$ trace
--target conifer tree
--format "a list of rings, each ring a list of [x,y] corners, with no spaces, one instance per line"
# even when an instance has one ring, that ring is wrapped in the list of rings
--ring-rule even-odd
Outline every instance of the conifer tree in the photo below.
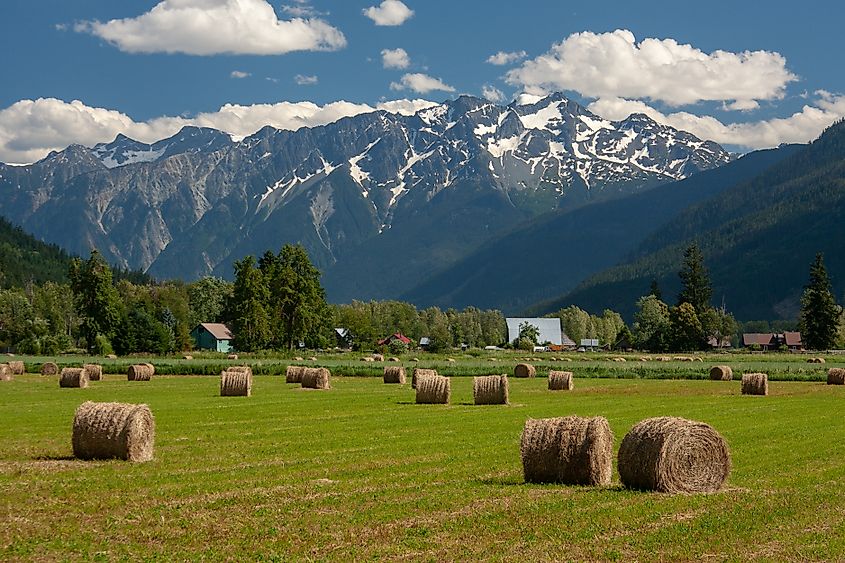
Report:
[[[831,288],[831,283],[824,264],[823,255],[818,253],[810,269],[810,282],[805,288],[801,300],[800,327],[804,346],[809,349],[816,350],[833,349],[837,334],[839,317],[841,309],[836,303]]]
[[[700,315],[709,308],[712,294],[712,289],[707,271],[704,265],[703,256],[697,244],[693,243],[685,249],[683,264],[679,274],[682,284],[682,288],[677,301],[678,305],[688,303],[692,305],[697,315]]]

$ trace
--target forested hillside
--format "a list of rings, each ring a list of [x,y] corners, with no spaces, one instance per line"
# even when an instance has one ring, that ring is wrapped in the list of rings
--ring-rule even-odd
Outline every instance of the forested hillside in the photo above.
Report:
[[[6,288],[16,286],[22,286],[28,282],[42,283],[48,281],[60,282],[67,281],[68,267],[71,257],[56,245],[48,244],[39,241],[4,219],[0,217],[0,286]]]

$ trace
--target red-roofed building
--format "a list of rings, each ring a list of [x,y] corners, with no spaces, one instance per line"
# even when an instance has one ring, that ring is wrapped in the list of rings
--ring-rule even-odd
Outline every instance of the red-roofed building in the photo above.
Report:
[[[395,340],[400,341],[407,345],[410,345],[412,341],[410,339],[399,332],[397,332],[383,339],[378,341],[378,346],[383,346],[388,345]]]

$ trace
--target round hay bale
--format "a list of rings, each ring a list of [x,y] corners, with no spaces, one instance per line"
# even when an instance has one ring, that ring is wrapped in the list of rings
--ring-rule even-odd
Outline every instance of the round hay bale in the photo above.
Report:
[[[473,396],[475,405],[502,404],[509,405],[509,385],[507,375],[491,375],[473,378]]]
[[[155,427],[154,417],[146,404],[98,403],[89,401],[82,404],[76,411],[73,423],[72,443],[74,456],[81,459],[107,459],[116,458],[136,462],[144,462],[153,459]]]
[[[244,366],[230,366],[224,371],[228,371],[244,373],[248,373],[251,378],[253,374],[250,366],[242,365]]]
[[[374,358],[370,357],[362,357],[360,360],[364,362],[373,362],[375,361]]]
[[[750,373],[748,374],[743,374],[741,382],[741,393],[745,395],[768,395],[768,378],[766,373]]]
[[[450,363],[453,363],[457,361],[453,358],[447,358],[446,361]]]
[[[708,424],[674,417],[658,417],[644,420],[635,425],[622,441],[618,454],[618,468],[622,483],[629,488],[670,493],[691,493],[714,492],[720,489],[730,473],[731,461],[727,444],[721,435]]]
[[[418,378],[421,376],[437,376],[438,372],[434,369],[418,368],[414,368],[412,374],[412,382],[411,384],[413,389],[416,389]]]
[[[515,366],[514,371],[514,377],[519,378],[534,378],[536,375],[536,370],[534,366],[530,364],[526,363],[520,363]]]
[[[8,364],[11,371],[13,375],[23,375],[25,372],[25,365],[23,361],[9,361]]]
[[[305,367],[301,379],[301,384],[302,388],[319,389],[326,390],[331,389],[330,380],[331,375],[329,370],[326,368],[319,368]]]
[[[414,357],[409,360],[412,362],[418,362],[420,361],[419,358]]]
[[[827,385],[845,385],[845,369],[841,368],[832,368],[828,370],[827,379]]]
[[[298,361],[299,362],[304,361],[304,358],[300,356],[297,356],[293,358],[294,361]]]
[[[560,483],[578,485],[609,485],[612,474],[613,435],[608,422],[604,417],[583,418],[576,416],[542,419],[527,419],[522,433],[520,450],[525,481],[531,483]]]
[[[390,362],[400,362],[400,358],[396,357],[391,357],[387,360]]]
[[[117,359],[117,355],[113,354],[109,354],[105,356],[107,357],[105,358],[110,359],[112,360]]]
[[[319,359],[315,356],[311,356],[313,357],[309,357],[309,361],[315,361],[315,362]]]
[[[239,359],[237,354],[228,354],[227,357],[228,360],[237,360]]]
[[[220,396],[251,396],[251,392],[253,375],[251,368],[244,366],[235,366],[238,367],[246,367],[246,369],[228,369],[221,372],[220,391]]]
[[[709,373],[711,380],[724,381],[731,381],[733,377],[733,372],[730,366],[723,365],[721,366],[716,366],[712,367]]]
[[[153,364],[149,363],[144,363],[146,364],[142,364],[147,366],[151,373],[151,375],[155,375],[155,368]]]
[[[83,367],[86,371],[90,381],[100,381],[102,378],[102,366],[98,364],[84,364]]]
[[[292,383],[301,384],[302,380],[302,376],[306,368],[303,366],[288,365],[286,369],[285,379],[286,383]]]
[[[183,359],[186,360],[193,360],[193,356],[191,355],[183,355]]]
[[[451,396],[451,380],[447,377],[436,375],[419,374],[416,384],[416,404],[448,404]]]
[[[615,362],[625,362],[627,361],[626,358],[622,357],[614,357],[613,360]]]
[[[13,377],[12,371],[7,363],[2,363],[4,364],[0,364],[0,381],[11,381]]]
[[[150,364],[135,364],[129,366],[127,372],[127,381],[150,381],[154,371]]]
[[[381,354],[374,353],[371,357],[372,357],[373,361],[382,362],[384,361],[384,356]]]
[[[88,387],[89,379],[87,371],[83,368],[64,367],[61,371],[59,382],[61,388],[84,388]]]
[[[383,373],[383,382],[386,384],[406,384],[406,375],[405,368],[401,366],[385,366]]]
[[[548,379],[548,390],[571,390],[574,388],[573,373],[566,371],[552,371],[549,372]]]
[[[48,376],[57,375],[59,372],[58,365],[54,362],[47,362],[42,365],[40,373],[44,376]]]

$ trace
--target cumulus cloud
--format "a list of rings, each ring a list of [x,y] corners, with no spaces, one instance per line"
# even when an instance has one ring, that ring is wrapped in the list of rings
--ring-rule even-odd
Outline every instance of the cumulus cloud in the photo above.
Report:
[[[424,94],[433,91],[455,92],[455,88],[448,85],[441,80],[422,73],[410,73],[402,76],[399,82],[393,82],[389,85],[391,90],[403,90],[408,89],[415,92]]]
[[[486,61],[487,63],[500,66],[510,64],[524,59],[527,55],[526,51],[522,50],[523,51],[511,52],[506,52],[500,51],[495,54],[490,56]]]
[[[316,75],[312,75],[308,76],[309,75],[295,74],[294,80],[297,85],[316,85],[318,82],[318,78]]]
[[[383,67],[385,68],[404,69],[410,67],[410,59],[408,54],[403,48],[399,48],[395,49],[385,49],[381,51]]]
[[[521,87],[532,94],[553,90],[574,90],[587,97],[598,98],[619,97],[629,99],[642,98],[677,106],[704,101],[726,101],[726,107],[734,109],[750,109],[756,100],[782,99],[787,84],[798,78],[786,68],[786,61],[780,53],[764,51],[746,51],[738,53],[718,50],[708,54],[688,44],[680,44],[673,39],[648,38],[638,43],[633,33],[626,29],[607,33],[584,32],[572,34],[545,54],[525,62],[505,75],[507,82]]]
[[[845,95],[837,95],[821,90],[816,92],[816,99],[810,104],[804,105],[801,110],[788,117],[749,122],[724,123],[711,116],[701,116],[686,112],[663,113],[641,101],[618,98],[602,98],[590,104],[587,108],[600,116],[613,120],[623,119],[632,113],[642,113],[661,123],[692,133],[700,138],[712,140],[722,144],[738,146],[749,149],[756,149],[776,146],[782,143],[802,143],[815,139],[827,127],[837,120],[845,117]]]
[[[363,14],[374,22],[378,26],[397,26],[402,24],[414,15],[414,11],[408,8],[404,3],[399,0],[385,0],[378,6],[371,6],[363,10]]]
[[[491,85],[485,84],[482,88],[482,96],[486,99],[492,102],[496,103],[500,103],[505,100],[505,96],[503,92],[499,89]]]
[[[192,118],[164,116],[141,122],[135,121],[124,113],[111,109],[91,107],[78,100],[68,102],[52,98],[42,98],[35,100],[22,100],[0,111],[0,162],[19,164],[34,162],[46,156],[50,151],[61,150],[73,143],[91,146],[101,142],[110,142],[119,132],[139,141],[150,143],[171,136],[187,125],[217,128],[239,138],[252,134],[266,125],[289,130],[328,124],[344,117],[381,110],[408,115],[436,104],[421,99],[385,101],[375,106],[339,101],[320,106],[311,102],[285,102],[249,105],[227,104],[215,112],[202,113]]]
[[[306,0],[294,0],[296,4],[290,5],[283,4],[281,8],[285,13],[295,17],[312,17],[326,14],[319,12]]]
[[[235,70],[230,73],[230,77],[236,79],[242,79],[251,76],[251,73],[237,70]]]
[[[335,50],[345,47],[346,39],[341,31],[320,19],[303,19],[279,20],[272,6],[265,0],[162,0],[148,12],[137,17],[111,20],[106,22],[95,21],[81,22],[74,27],[76,31],[90,33],[103,39],[125,52],[136,53],[166,52],[198,55],[231,54],[277,55],[295,51],[320,51]]]

